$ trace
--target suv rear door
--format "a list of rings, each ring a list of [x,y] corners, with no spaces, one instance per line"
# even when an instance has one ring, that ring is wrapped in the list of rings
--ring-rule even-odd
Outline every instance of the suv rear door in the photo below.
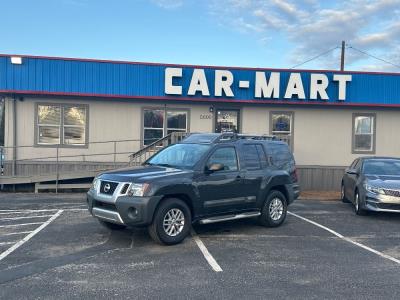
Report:
[[[243,144],[241,148],[240,155],[241,160],[240,161],[241,167],[245,170],[243,176],[243,188],[246,192],[246,205],[242,208],[249,209],[256,208],[257,199],[261,196],[261,187],[263,180],[265,176],[265,171],[267,164],[265,152],[261,144],[251,143],[253,144]]]

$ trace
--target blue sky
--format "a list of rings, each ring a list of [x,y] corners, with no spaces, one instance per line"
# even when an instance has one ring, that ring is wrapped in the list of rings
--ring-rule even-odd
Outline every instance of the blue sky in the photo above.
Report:
[[[0,53],[9,53],[140,61],[209,65],[289,68],[325,51],[340,45],[343,38],[352,46],[383,58],[400,66],[400,0],[381,0],[377,1],[363,0],[331,1],[301,0],[116,0],[1,0],[2,22],[0,29]],[[399,68],[374,60],[352,49],[347,49],[347,70],[393,71],[400,72]],[[302,65],[301,68],[334,69],[339,67],[339,48],[312,62]]]

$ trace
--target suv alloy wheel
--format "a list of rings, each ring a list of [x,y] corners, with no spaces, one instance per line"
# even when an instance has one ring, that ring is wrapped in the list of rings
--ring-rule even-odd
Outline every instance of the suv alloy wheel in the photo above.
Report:
[[[287,201],[285,196],[281,192],[276,190],[272,190],[269,194],[265,202],[260,215],[259,220],[260,224],[264,226],[271,227],[276,227],[282,224],[286,217],[287,211]]]
[[[191,224],[191,215],[190,210],[186,204],[182,200],[175,198],[164,199],[157,209],[152,223],[149,227],[149,234],[157,243],[169,245],[177,244],[183,241],[190,232]]]

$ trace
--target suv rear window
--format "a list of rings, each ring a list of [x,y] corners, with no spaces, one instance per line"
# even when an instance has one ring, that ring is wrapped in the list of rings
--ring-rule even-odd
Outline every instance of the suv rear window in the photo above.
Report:
[[[288,170],[292,169],[294,166],[294,162],[293,157],[290,151],[288,146],[285,144],[281,144],[275,143],[277,144],[270,143],[272,144],[268,144],[267,148],[269,153],[272,157],[272,164],[278,167],[278,168],[282,168]]]

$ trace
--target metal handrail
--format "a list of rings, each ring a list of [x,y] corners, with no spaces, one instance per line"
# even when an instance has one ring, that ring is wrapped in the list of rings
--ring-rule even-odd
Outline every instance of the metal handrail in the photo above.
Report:
[[[131,154],[130,156],[131,160],[133,156],[142,154],[143,153],[147,151],[155,146],[160,143],[164,141],[167,141],[172,135],[172,133],[169,134],[157,140],[141,149],[136,152]]]
[[[173,132],[165,136],[146,146],[135,153],[134,153],[129,156],[130,158],[130,162],[128,163],[132,164],[133,162],[137,163],[137,158],[139,158],[139,163],[142,163],[141,156],[146,155],[152,151],[156,150],[159,146],[164,146],[164,147],[174,143],[177,141],[179,141],[191,133],[185,132]],[[145,156],[145,161],[147,159]]]
[[[142,140],[138,139],[123,139],[119,140],[113,140],[88,142],[84,144],[82,144],[76,145],[80,147],[89,145],[94,144],[112,143],[127,142],[142,142]],[[45,147],[57,147],[57,146],[61,147],[64,145],[54,144],[42,144],[44,145],[38,144],[40,145],[28,145],[8,146],[2,146],[0,147],[4,149],[25,148],[32,148],[44,146]]]
[[[16,160],[17,162],[26,161],[40,160],[47,159],[67,158],[80,157],[100,156],[113,155],[131,154],[133,152],[110,152],[106,153],[83,154],[67,155],[54,156],[42,157],[28,158],[22,159],[18,159]]]

